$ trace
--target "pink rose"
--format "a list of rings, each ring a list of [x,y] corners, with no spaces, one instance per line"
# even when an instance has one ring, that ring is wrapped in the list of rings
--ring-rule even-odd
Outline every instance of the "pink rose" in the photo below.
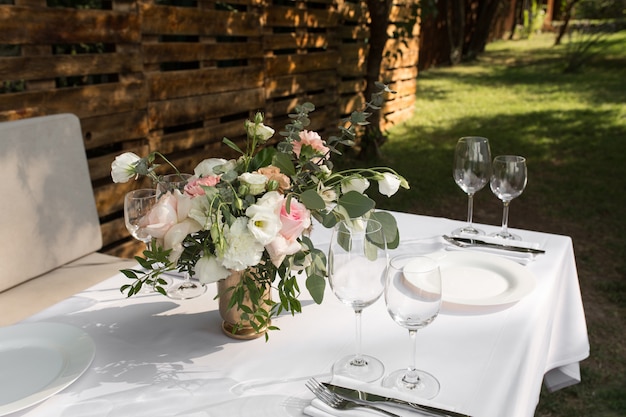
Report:
[[[205,177],[193,178],[185,185],[184,190],[186,194],[192,197],[198,196],[205,195],[205,191],[202,186],[214,187],[220,180],[220,176],[207,176]]]
[[[293,142],[293,150],[296,156],[299,157],[303,146],[307,145],[311,147],[320,154],[324,154],[326,159],[330,158],[329,148],[325,146],[325,142],[321,138],[318,133],[311,131],[304,130],[299,133],[300,141]]]
[[[265,247],[269,255],[272,262],[276,267],[280,266],[287,255],[291,255],[296,253],[301,250],[301,246],[299,242],[295,240],[291,242],[287,241],[282,235],[278,235],[272,242]]]
[[[162,239],[171,227],[184,220],[187,216],[191,205],[191,201],[190,197],[186,196],[176,189],[174,193],[169,192],[159,198],[157,204],[153,207],[148,215],[144,218],[141,226],[145,228],[146,233],[155,238]]]
[[[289,242],[293,241],[297,238],[311,225],[310,212],[305,206],[294,198],[292,198],[290,202],[290,210],[287,214],[286,204],[288,199],[284,200],[281,208],[280,217],[282,227],[279,233]]]

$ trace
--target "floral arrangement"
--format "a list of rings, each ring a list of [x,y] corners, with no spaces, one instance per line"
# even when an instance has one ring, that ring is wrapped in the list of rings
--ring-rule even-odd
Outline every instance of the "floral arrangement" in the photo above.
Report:
[[[295,275],[304,273],[308,290],[315,302],[322,303],[327,274],[325,254],[314,246],[308,235],[314,218],[323,227],[332,228],[339,220],[369,216],[381,222],[389,247],[396,247],[400,241],[395,219],[389,213],[373,211],[376,203],[365,194],[372,180],[377,182],[380,194],[391,196],[401,187],[409,189],[407,181],[392,169],[385,167],[352,169],[334,172],[331,155],[341,155],[338,145],[353,146],[356,126],[367,124],[368,112],[356,111],[340,125],[341,136],[332,136],[325,142],[316,132],[305,129],[310,124],[309,113],[315,110],[311,102],[296,106],[296,113],[290,115],[291,121],[280,134],[284,138],[274,146],[267,145],[276,132],[264,124],[263,114],[257,113],[252,121],[245,121],[247,137],[245,150],[225,137],[222,142],[241,155],[238,159],[228,160],[217,158],[206,159],[199,164],[182,192],[176,190],[160,196],[156,205],[144,220],[146,232],[153,238],[152,245],[137,260],[144,269],[121,271],[134,282],[120,288],[130,296],[136,294],[144,284],[154,284],[158,291],[165,294],[160,274],[175,270],[189,274],[206,284],[225,278],[233,271],[244,271],[240,285],[229,289],[232,293],[231,305],[241,309],[241,319],[248,321],[257,329],[266,328],[272,317],[284,311],[301,312],[301,305],[298,298],[301,292]],[[156,172],[156,157],[162,158],[179,174],[178,170],[161,153],[154,152],[142,158],[133,153],[127,152],[118,156],[112,164],[112,180],[119,184],[141,176],[148,176],[158,183],[161,178]],[[381,83],[379,90],[365,108],[379,108],[383,93],[391,91]],[[262,294],[271,287],[277,289],[279,300],[265,299]],[[251,309],[244,305],[244,298],[251,300]]]

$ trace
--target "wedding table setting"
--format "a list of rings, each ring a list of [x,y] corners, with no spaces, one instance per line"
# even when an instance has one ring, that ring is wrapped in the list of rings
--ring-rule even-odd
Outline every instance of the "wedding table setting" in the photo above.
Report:
[[[341,154],[336,147],[353,145],[354,128],[368,117],[355,111],[341,136],[322,140],[318,133],[306,130],[313,104],[299,105],[276,147],[261,147],[275,133],[258,113],[244,124],[248,141],[244,148],[224,137],[224,143],[242,155],[237,159],[208,158],[199,163],[192,174],[180,172],[165,156],[155,151],[144,157],[126,151],[114,159],[110,176],[115,184],[148,177],[155,187],[133,189],[124,196],[124,221],[129,234],[145,246],[135,265],[12,326],[0,327],[0,414],[23,417],[288,416],[332,417],[366,415],[452,417],[532,417],[543,383],[552,392],[581,381],[579,363],[589,355],[589,344],[572,242],[570,237],[508,228],[508,205],[522,193],[527,183],[526,159],[518,155],[500,155],[492,160],[487,138],[463,137],[456,144],[453,179],[468,196],[468,222],[377,209],[365,191],[375,182],[381,195],[390,197],[410,185],[399,173],[388,167],[333,170],[330,154]],[[473,194],[487,185],[503,203],[502,227],[472,224]],[[157,173],[159,157],[175,174]]]
[[[267,342],[262,338],[244,341],[229,338],[221,330],[215,288],[210,286],[203,296],[187,300],[172,300],[155,293],[125,298],[118,289],[128,279],[121,273],[16,325],[24,331],[12,334],[12,345],[25,344],[24,355],[44,353],[48,356],[32,364],[50,368],[36,388],[29,383],[33,368],[14,369],[11,377],[13,392],[4,396],[0,406],[0,415],[31,416],[303,416],[355,415],[364,411],[339,412],[321,404],[304,385],[310,378],[393,397],[393,389],[383,388],[379,381],[365,383],[332,375],[332,364],[339,358],[354,352],[353,315],[327,288],[322,305],[304,297],[302,314],[283,314],[272,321],[280,330],[272,331]],[[580,381],[579,362],[588,356],[589,346],[571,238],[516,229],[527,245],[545,249],[545,254],[520,257],[525,265],[506,259],[528,273],[518,276],[516,272],[499,271],[513,286],[524,286],[524,290],[504,290],[486,297],[468,285],[460,292],[448,287],[456,296],[447,301],[445,274],[443,300],[438,318],[417,333],[417,366],[437,377],[441,389],[433,399],[413,401],[470,416],[533,416],[542,383],[553,391]],[[407,366],[410,350],[406,330],[395,324],[386,311],[384,301],[380,299],[363,311],[363,351],[382,360],[386,372]],[[498,255],[474,249],[460,249],[446,243],[441,237],[464,223],[452,220],[393,212],[404,240],[394,252],[412,248],[439,253],[440,257],[470,254],[474,260]],[[320,246],[329,246],[330,230],[314,226],[311,238]],[[421,415],[401,407],[386,407],[399,415]],[[502,299],[504,293],[520,291],[508,302]],[[11,348],[4,335],[0,352]],[[530,289],[517,278],[534,280]],[[494,226],[483,225],[485,230],[497,230]],[[13,352],[13,362],[22,354]],[[2,377],[3,392],[8,382]],[[3,370],[10,364],[3,360]],[[487,262],[481,268],[491,268]]]

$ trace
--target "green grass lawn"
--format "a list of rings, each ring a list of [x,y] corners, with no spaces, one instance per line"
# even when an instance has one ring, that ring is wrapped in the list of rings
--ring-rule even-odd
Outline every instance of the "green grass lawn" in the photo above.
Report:
[[[542,393],[536,416],[626,416],[626,346],[623,335],[626,324],[626,190],[626,31],[608,36],[596,49],[594,58],[577,73],[563,74],[566,46],[553,47],[554,35],[545,34],[521,41],[502,41],[491,43],[477,61],[453,67],[433,69],[419,73],[417,98],[414,117],[389,131],[389,140],[382,148],[382,160],[376,163],[392,166],[407,178],[411,185],[411,191],[402,191],[392,199],[380,198],[379,205],[384,208],[463,220],[466,214],[466,196],[453,182],[451,172],[453,149],[458,138],[471,135],[489,137],[493,154],[516,154],[526,156],[528,161],[528,185],[523,195],[511,203],[510,226],[571,236],[574,243],[591,345],[591,357],[582,363],[582,383],[555,393]],[[487,188],[476,195],[474,221],[498,225],[501,220],[501,204]]]

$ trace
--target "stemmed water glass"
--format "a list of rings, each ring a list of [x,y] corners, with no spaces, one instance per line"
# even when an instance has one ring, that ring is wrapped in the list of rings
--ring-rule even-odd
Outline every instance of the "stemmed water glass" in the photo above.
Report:
[[[510,155],[503,155],[494,157],[493,166],[493,174],[490,181],[490,186],[492,191],[503,203],[503,214],[501,231],[490,236],[506,239],[517,240],[521,240],[520,236],[513,234],[508,231],[508,223],[509,205],[512,200],[522,194],[527,184],[527,169],[525,157]]]
[[[387,257],[386,243],[381,223],[372,219],[354,219],[339,222],[333,229],[328,259],[328,267],[329,281],[333,292],[340,301],[354,309],[356,321],[356,353],[339,359],[333,366],[333,373],[368,382],[375,381],[384,374],[384,367],[381,361],[371,356],[364,355],[361,350],[361,320],[362,310],[379,299],[383,292]]]
[[[408,330],[411,341],[411,363],[408,368],[396,370],[384,378],[382,383],[384,387],[396,389],[402,392],[411,393],[418,397],[428,399],[435,397],[439,391],[439,382],[434,376],[416,368],[417,330],[421,329],[431,323],[438,315],[441,303],[442,291],[441,274],[437,263],[432,258],[407,254],[397,256],[391,259],[387,272],[384,294],[387,311],[395,322]]]
[[[183,273],[183,282],[168,289],[167,294],[169,298],[180,300],[195,298],[202,295],[206,292],[207,288],[204,284],[193,282],[190,278],[189,272],[185,271]],[[160,196],[169,192],[173,192],[177,190],[183,192],[185,186],[191,178],[192,174],[179,173],[174,174],[170,174],[160,177],[157,186],[157,193]]]
[[[143,242],[150,251],[152,237],[147,231],[145,226],[147,226],[146,217],[157,203],[157,191],[154,189],[137,189],[129,192],[125,195],[124,202],[124,216],[126,228],[133,237],[138,240]],[[163,285],[168,285],[172,282],[162,276],[158,278],[158,282],[153,282],[150,291],[154,291],[154,286],[158,284]]]
[[[458,140],[455,150],[453,169],[453,177],[456,183],[468,196],[468,204],[467,225],[452,232],[453,235],[468,234],[484,234],[484,232],[474,227],[472,223],[473,219],[473,198],[474,194],[482,189],[489,181],[491,173],[491,156],[488,138],[483,137],[463,137]]]

